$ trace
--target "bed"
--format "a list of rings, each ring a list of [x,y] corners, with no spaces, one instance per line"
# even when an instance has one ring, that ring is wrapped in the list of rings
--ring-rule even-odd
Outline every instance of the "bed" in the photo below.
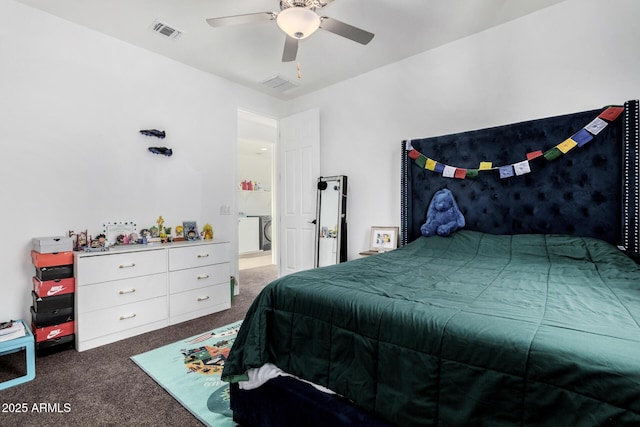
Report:
[[[231,382],[231,405],[236,420],[243,426],[328,425],[636,425],[640,423],[640,269],[638,265],[638,101],[628,101],[619,117],[607,116],[607,108],[458,134],[403,142],[401,247],[394,251],[282,277],[267,286],[250,307],[224,368],[223,380]],[[432,194],[443,187],[452,190],[468,223],[449,237],[422,237],[419,232]],[[287,373],[251,389],[240,389],[262,367],[271,365]],[[604,120],[592,138],[580,147],[564,145],[569,137],[580,139],[597,116]],[[456,165],[450,176],[438,170],[437,164]],[[529,171],[515,169],[526,153]],[[503,165],[513,165],[508,177]],[[316,389],[323,386],[338,395]]]

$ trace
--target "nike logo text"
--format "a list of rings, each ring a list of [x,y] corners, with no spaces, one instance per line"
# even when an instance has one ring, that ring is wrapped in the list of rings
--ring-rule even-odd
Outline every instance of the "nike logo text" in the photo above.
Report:
[[[47,292],[47,296],[51,296],[61,292],[65,290],[64,286],[63,285],[60,285],[56,286],[52,286],[50,290]]]

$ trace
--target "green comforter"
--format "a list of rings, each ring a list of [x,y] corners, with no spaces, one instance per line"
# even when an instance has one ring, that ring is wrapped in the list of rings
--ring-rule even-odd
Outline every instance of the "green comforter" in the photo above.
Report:
[[[635,262],[607,243],[594,239],[552,235],[498,236],[463,230],[447,238],[438,237],[421,238],[398,250],[329,267],[305,271],[280,278],[266,287],[250,308],[224,369],[223,379],[234,382],[242,379],[248,369],[270,362],[295,375],[331,389],[398,426],[431,425],[535,425],[611,425],[640,424],[640,269]]]

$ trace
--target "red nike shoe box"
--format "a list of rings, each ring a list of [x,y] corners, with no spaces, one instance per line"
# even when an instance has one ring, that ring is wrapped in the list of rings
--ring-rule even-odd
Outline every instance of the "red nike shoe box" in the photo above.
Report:
[[[32,322],[32,331],[35,337],[36,342],[41,342],[49,340],[56,339],[69,335],[74,334],[74,321],[70,321],[62,324],[43,327],[36,327]]]
[[[36,342],[36,352],[37,356],[45,356],[62,351],[75,348],[75,334],[70,334],[72,335],[68,335],[47,340],[39,342]]]
[[[32,279],[33,287],[33,291],[40,297],[48,297],[67,294],[75,292],[75,278],[55,279],[53,280],[43,281],[34,276]]]
[[[32,295],[33,307],[36,313],[47,312],[54,312],[52,311],[68,308],[74,308],[74,294],[72,293],[47,297],[39,297],[33,290],[31,293]]]
[[[66,265],[73,264],[73,251],[46,253],[42,253],[32,250],[31,253],[32,264],[36,267],[42,268],[43,267],[49,267],[61,265]]]

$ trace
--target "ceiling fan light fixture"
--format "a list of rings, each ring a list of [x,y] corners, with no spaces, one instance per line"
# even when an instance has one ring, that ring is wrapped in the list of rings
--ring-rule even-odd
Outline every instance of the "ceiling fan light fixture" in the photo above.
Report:
[[[279,27],[290,36],[297,39],[303,39],[314,33],[319,27],[321,23],[320,17],[312,10],[302,7],[291,7],[281,11],[277,16],[276,20]]]

